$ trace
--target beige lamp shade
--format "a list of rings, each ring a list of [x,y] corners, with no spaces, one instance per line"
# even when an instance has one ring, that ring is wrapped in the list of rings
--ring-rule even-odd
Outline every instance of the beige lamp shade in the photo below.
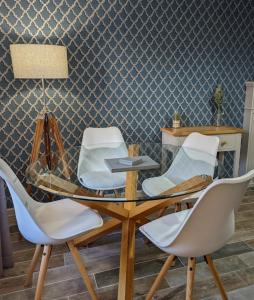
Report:
[[[68,78],[68,70],[67,51],[66,47],[57,45],[26,44],[11,44],[10,47],[11,56],[14,75],[15,78],[26,79],[55,79]]]

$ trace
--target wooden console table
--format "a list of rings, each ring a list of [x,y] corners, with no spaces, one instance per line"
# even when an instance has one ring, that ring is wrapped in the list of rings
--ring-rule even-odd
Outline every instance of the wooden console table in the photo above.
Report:
[[[162,144],[166,144],[174,146],[181,146],[188,135],[193,132],[196,132],[207,135],[214,135],[218,136],[220,140],[218,152],[219,152],[219,159],[223,164],[224,158],[224,152],[230,151],[234,151],[234,157],[233,176],[238,177],[241,145],[241,139],[244,132],[243,128],[238,128],[226,126],[222,126],[218,127],[214,126],[201,126],[199,127],[183,127],[175,129],[173,128],[161,128],[162,134]]]

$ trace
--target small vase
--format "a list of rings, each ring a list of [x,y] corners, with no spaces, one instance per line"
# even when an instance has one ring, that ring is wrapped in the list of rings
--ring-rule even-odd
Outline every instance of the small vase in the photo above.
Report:
[[[173,120],[173,122],[172,127],[175,128],[179,128],[180,126],[180,120]]]
[[[216,126],[218,127],[222,125],[222,120],[223,114],[220,108],[218,108],[216,116]]]

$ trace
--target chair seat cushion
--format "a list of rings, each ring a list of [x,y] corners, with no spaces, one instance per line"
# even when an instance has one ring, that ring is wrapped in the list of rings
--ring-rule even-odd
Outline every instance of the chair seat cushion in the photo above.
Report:
[[[170,214],[167,215],[157,219],[144,225],[139,228],[142,233],[150,240],[156,245],[161,248],[163,248],[169,246],[170,244],[174,239],[178,231],[186,218],[187,218],[190,213],[192,209],[187,209],[189,210],[184,210],[176,213]]]
[[[154,177],[147,179],[144,180],[142,184],[142,188],[145,193],[149,196],[151,197],[156,196],[165,191],[175,186],[175,184],[165,176],[157,176],[159,177]]]
[[[92,172],[87,172],[80,175],[80,181],[83,186],[90,189],[97,190],[110,190],[117,189],[125,187],[126,175],[126,173],[113,173],[106,171],[90,171]]]
[[[100,215],[99,215],[93,210],[88,207],[78,203],[70,199],[64,199],[44,204],[36,210],[35,216],[36,222],[40,225],[42,229],[50,238],[55,239],[61,241],[68,240],[84,233],[95,228],[101,227],[103,225],[103,221]]]

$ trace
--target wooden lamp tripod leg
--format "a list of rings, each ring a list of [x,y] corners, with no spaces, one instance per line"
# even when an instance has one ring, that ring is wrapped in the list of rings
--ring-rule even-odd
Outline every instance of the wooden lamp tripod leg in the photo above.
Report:
[[[51,169],[52,165],[51,154],[51,141],[50,136],[52,135],[56,144],[58,150],[62,160],[64,169],[63,170],[64,174],[66,178],[70,178],[70,175],[67,161],[66,160],[64,148],[63,143],[56,119],[52,113],[46,113],[44,114],[40,114],[37,118],[36,123],[36,127],[34,136],[33,140],[32,151],[30,160],[30,164],[32,164],[38,159],[43,136],[44,134],[44,138],[45,154],[46,158],[49,169]],[[28,193],[31,194],[32,188],[31,184],[28,184],[27,189]]]
[[[63,166],[63,171],[66,178],[70,178],[70,174],[67,161],[65,156],[66,156],[62,139],[58,125],[58,124],[53,114],[52,113],[49,117],[49,126],[51,130],[52,135],[55,141],[57,148],[62,160]]]
[[[39,115],[36,121],[36,127],[34,136],[33,141],[32,150],[30,160],[30,164],[34,163],[38,158],[39,155],[41,142],[44,129],[44,119],[40,116]],[[28,184],[27,187],[27,191],[30,195],[32,191],[32,187],[31,184]]]

